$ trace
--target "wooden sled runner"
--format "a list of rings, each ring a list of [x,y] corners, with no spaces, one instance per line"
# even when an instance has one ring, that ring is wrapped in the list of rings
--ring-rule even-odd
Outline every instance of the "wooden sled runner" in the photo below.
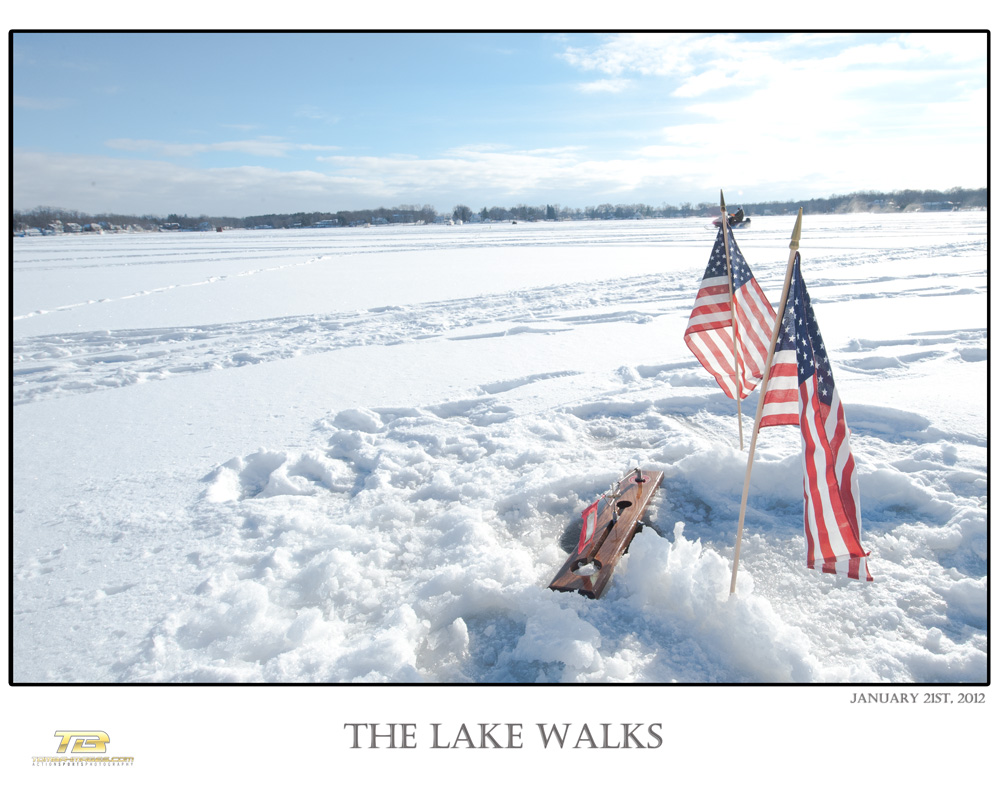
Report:
[[[576,591],[593,599],[598,599],[606,588],[614,568],[627,549],[640,525],[640,521],[649,503],[664,478],[661,471],[646,471],[636,468],[628,475],[622,478],[604,495],[583,512],[583,525],[578,545],[548,587],[558,591]]]

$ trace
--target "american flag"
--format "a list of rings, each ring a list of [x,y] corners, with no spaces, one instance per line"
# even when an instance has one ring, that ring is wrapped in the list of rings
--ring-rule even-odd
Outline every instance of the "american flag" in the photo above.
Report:
[[[724,232],[720,227],[684,336],[684,341],[701,363],[715,378],[728,397],[735,399],[737,382],[734,370],[732,322],[729,286],[726,265]],[[729,245],[735,297],[737,356],[740,374],[739,389],[741,399],[749,395],[763,375],[776,313],[759,287],[730,230]]]
[[[870,581],[866,553],[860,545],[860,502],[856,469],[850,446],[850,434],[833,377],[829,360],[800,270],[800,257],[796,252],[792,278],[765,393],[760,426],[799,425],[803,437],[802,458],[804,474],[804,520],[808,568]]]
[[[582,513],[583,523],[579,542],[577,550],[577,554],[582,553],[590,543],[596,530],[596,525],[598,517],[598,510],[600,499],[593,503]]]

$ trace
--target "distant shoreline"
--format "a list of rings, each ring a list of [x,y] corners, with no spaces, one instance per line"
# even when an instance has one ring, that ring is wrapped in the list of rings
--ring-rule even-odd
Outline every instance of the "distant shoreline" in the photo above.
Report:
[[[14,235],[20,235],[31,229],[51,229],[51,233],[116,232],[124,230],[151,231],[166,227],[175,230],[335,228],[367,225],[472,223],[491,222],[658,219],[715,217],[720,212],[718,203],[683,203],[678,206],[665,203],[656,206],[640,203],[602,204],[581,209],[550,204],[481,207],[478,211],[464,205],[456,205],[451,213],[440,213],[431,205],[404,205],[347,211],[276,213],[238,217],[219,215],[139,215],[107,212],[101,213],[80,212],[53,207],[38,207],[29,211],[13,211],[12,219]],[[808,215],[877,212],[984,210],[988,208],[988,189],[955,188],[946,192],[931,190],[907,190],[888,193],[862,192],[811,200],[730,203],[729,208],[743,207],[748,215],[775,216],[794,214],[800,207]]]

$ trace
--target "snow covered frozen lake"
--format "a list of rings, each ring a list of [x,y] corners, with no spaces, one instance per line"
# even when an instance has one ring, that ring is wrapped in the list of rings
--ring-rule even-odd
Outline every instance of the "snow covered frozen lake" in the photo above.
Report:
[[[15,682],[792,683],[984,683],[987,678],[987,232],[984,212],[805,217],[801,263],[850,426],[860,481],[863,547],[870,550],[871,585],[805,569],[799,433],[795,428],[766,428],[758,442],[735,597],[728,585],[747,453],[739,449],[735,408],[686,348],[682,337],[715,235],[704,219],[17,238],[13,246],[13,678]],[[636,463],[666,472],[648,519],[599,602],[547,589],[578,531],[581,510]],[[735,237],[774,306],[778,305],[793,217],[757,217]],[[756,406],[756,391],[743,406],[747,440]]]

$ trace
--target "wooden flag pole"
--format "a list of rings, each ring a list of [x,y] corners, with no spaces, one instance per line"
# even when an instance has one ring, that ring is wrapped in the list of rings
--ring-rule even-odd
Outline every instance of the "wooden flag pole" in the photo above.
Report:
[[[731,595],[735,593],[743,529],[754,453],[764,406],[764,401],[775,349],[780,330],[789,291],[795,257],[799,247],[802,221],[802,211],[800,207],[789,245],[790,251],[785,280],[775,322],[770,341],[764,376],[759,386],[759,394],[758,403],[749,451],[739,517],[730,590]]]
[[[730,259],[727,212],[723,193],[720,189],[721,224],[723,232],[727,274],[729,283],[733,349],[735,387],[740,445],[740,449],[744,450],[741,404],[742,377],[739,369],[737,349],[737,325],[735,307],[734,287]]]

